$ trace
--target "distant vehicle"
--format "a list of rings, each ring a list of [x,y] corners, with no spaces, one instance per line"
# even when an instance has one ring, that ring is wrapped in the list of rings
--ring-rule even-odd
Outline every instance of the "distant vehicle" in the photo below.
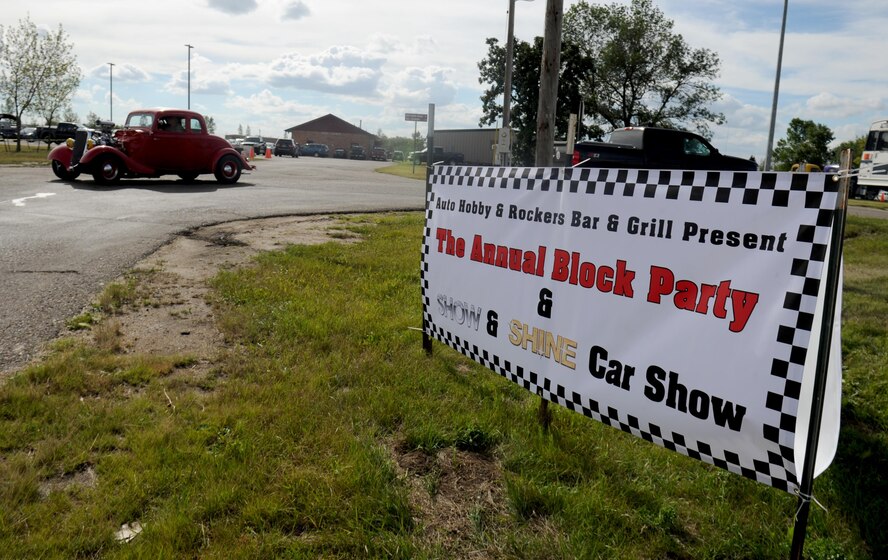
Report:
[[[307,143],[302,145],[300,149],[300,155],[304,156],[321,157],[328,157],[328,147],[326,144],[312,143]]]
[[[888,191],[888,120],[880,120],[872,123],[869,130],[860,163],[856,187],[852,188],[852,193],[857,197],[867,199],[876,199],[881,191]]]
[[[267,144],[262,136],[246,136],[241,143],[244,155],[249,155],[250,150],[252,147],[255,156],[260,157],[265,155],[267,148]]]
[[[17,135],[17,124],[18,122],[14,114],[0,113],[0,138],[7,139],[14,139]]]
[[[758,171],[758,165],[751,160],[723,155],[703,138],[697,134],[680,130],[649,127],[629,127],[612,131],[608,142],[576,142],[570,166],[575,167],[669,169],[743,171]]]
[[[341,148],[336,148],[333,153],[333,157],[342,159],[347,158],[347,154],[345,149]]]
[[[298,156],[297,146],[292,139],[281,138],[276,141],[274,146],[273,153],[276,156],[282,156],[286,155],[294,158]]]
[[[74,138],[77,130],[85,128],[75,123],[65,122],[59,122],[56,126],[42,127],[37,127],[35,134],[36,138],[49,144],[54,143],[61,143],[70,138]]]
[[[387,153],[385,149],[381,147],[375,147],[371,149],[370,159],[376,161],[387,161],[388,157],[387,158]]]
[[[21,140],[29,141],[33,141],[37,139],[36,133],[37,129],[34,127],[27,127],[20,130],[20,136]]]
[[[90,142],[92,131],[79,129],[75,138],[53,149],[48,156],[56,176],[63,180],[73,181],[82,173],[91,174],[95,182],[102,185],[116,184],[121,178],[158,177],[165,175],[177,175],[186,182],[193,182],[199,175],[212,173],[218,182],[224,184],[236,183],[244,171],[248,172],[255,168],[224,139],[208,133],[204,118],[200,113],[175,109],[145,109],[131,112],[128,116],[124,128],[116,131],[110,139],[109,145],[96,145]]]
[[[456,165],[464,163],[464,154],[457,152],[449,152],[444,150],[443,147],[435,147],[432,162],[433,164],[440,163],[447,165]],[[425,163],[427,160],[427,148],[413,154],[414,160],[418,163]]]
[[[397,150],[396,149],[393,153],[392,160],[395,161],[404,161],[404,155],[403,151]]]
[[[366,156],[365,151],[363,146],[353,145],[350,150],[350,154],[349,155],[350,159],[359,160],[365,160]]]

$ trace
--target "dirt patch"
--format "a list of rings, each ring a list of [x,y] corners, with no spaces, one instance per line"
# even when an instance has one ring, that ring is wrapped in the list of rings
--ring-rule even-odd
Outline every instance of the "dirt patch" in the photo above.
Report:
[[[259,252],[282,249],[291,244],[317,244],[332,241],[348,242],[356,238],[343,235],[339,220],[334,216],[302,216],[298,217],[282,217],[226,223],[199,229],[177,238],[135,266],[131,274],[137,278],[140,304],[126,309],[115,317],[119,324],[122,349],[128,353],[135,353],[190,356],[204,365],[213,362],[226,343],[217,327],[212,308],[208,302],[208,281],[221,270],[246,266]]]
[[[97,474],[92,465],[83,465],[74,472],[56,477],[48,480],[41,481],[38,486],[38,492],[42,498],[47,498],[52,492],[64,492],[74,487],[87,488],[85,489],[95,488],[97,484]]]
[[[500,466],[494,459],[485,455],[451,448],[440,450],[433,454],[418,450],[403,450],[396,445],[392,452],[400,478],[405,481],[410,493],[410,502],[426,545],[430,549],[441,548],[452,558],[491,558],[500,556],[497,543],[488,540],[486,533],[493,528],[509,522]]]

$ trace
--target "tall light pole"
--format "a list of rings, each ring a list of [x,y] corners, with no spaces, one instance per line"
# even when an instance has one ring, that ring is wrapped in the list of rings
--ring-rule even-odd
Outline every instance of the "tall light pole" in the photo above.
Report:
[[[763,170],[767,171],[771,170],[771,165],[773,142],[775,129],[780,80],[782,67],[782,61],[788,5],[788,0],[784,0],[784,6],[782,23],[778,53],[778,58],[773,99],[768,140]]]
[[[188,48],[188,59],[187,82],[187,109],[191,110],[190,109],[190,86],[191,68],[190,70],[191,64],[191,51],[194,47],[189,44],[184,45]]]
[[[510,116],[511,96],[513,67],[514,47],[514,20],[515,0],[509,0],[507,39],[504,82],[503,119],[502,124],[503,128],[509,130],[509,147],[511,144]],[[503,165],[508,165],[510,152],[502,153],[500,163]],[[532,0],[523,0],[526,1],[534,1]]]
[[[109,121],[113,122],[113,69],[114,63],[108,62],[109,68]]]

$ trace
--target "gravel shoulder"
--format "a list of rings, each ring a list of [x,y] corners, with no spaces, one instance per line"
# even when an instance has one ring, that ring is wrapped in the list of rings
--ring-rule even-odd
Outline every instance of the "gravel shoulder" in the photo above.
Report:
[[[247,266],[260,252],[284,249],[289,244],[318,244],[331,241],[348,242],[349,238],[343,235],[336,215],[317,215],[266,218],[231,222],[200,228],[179,236],[136,264],[128,276],[137,278],[140,298],[151,304],[128,306],[109,319],[117,322],[123,351],[129,353],[190,356],[199,363],[210,365],[224,347],[224,338],[217,328],[213,310],[208,302],[209,280],[221,270]],[[27,363],[1,364],[0,380],[13,375]]]

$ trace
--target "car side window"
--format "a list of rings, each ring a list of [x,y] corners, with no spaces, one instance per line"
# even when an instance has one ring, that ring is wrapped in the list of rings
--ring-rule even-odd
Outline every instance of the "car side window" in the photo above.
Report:
[[[189,131],[192,133],[198,134],[202,132],[201,124],[199,119],[195,118],[190,118],[189,123]]]
[[[158,129],[167,132],[184,132],[185,130],[183,120],[181,117],[164,117],[158,120]]]
[[[684,138],[684,155],[701,156],[710,156],[710,149],[702,142],[695,138]]]

